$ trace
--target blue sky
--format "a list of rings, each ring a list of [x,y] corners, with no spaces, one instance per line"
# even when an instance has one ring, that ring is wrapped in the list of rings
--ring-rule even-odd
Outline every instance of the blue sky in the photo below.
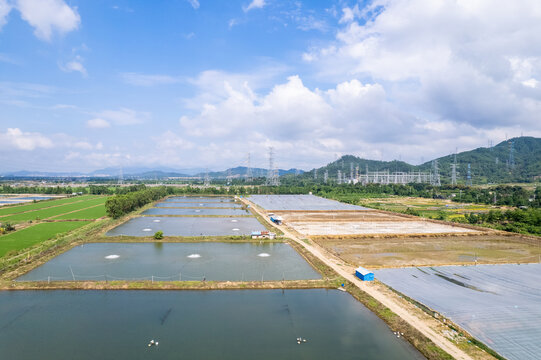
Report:
[[[325,164],[344,154],[387,160],[400,159],[415,163],[452,152],[456,147],[465,150],[504,140],[506,136],[541,135],[541,8],[537,1],[521,0],[495,8],[490,1],[397,0],[365,1],[276,1],[270,0],[222,1],[188,0],[150,1],[0,0],[0,172],[13,170],[88,171],[104,167],[151,166],[222,169],[243,164],[249,151],[252,156],[252,166],[265,167],[268,147],[275,147],[277,166],[308,168]]]

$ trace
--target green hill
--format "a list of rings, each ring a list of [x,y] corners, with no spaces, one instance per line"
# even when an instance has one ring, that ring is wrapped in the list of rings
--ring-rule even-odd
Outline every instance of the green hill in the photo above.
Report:
[[[456,154],[458,176],[457,174],[458,183],[466,183],[468,163],[470,166],[473,184],[521,182],[530,182],[541,176],[541,139],[532,137],[518,137],[500,143],[494,147],[488,148],[484,147]],[[382,171],[387,170],[391,172],[428,171],[432,170],[432,160],[417,166],[400,161],[382,161],[362,159],[351,155],[346,155],[327,165],[317,169],[317,175],[318,181],[322,181],[324,172],[328,171],[329,179],[336,179],[338,170],[345,174],[349,178],[352,166],[354,171],[358,166],[361,174],[366,173],[366,168],[370,171]],[[450,183],[451,173],[451,165],[454,160],[454,154],[437,158],[439,170],[443,183]],[[314,169],[301,175],[304,180],[314,179]],[[511,146],[513,150],[514,166],[510,163]]]

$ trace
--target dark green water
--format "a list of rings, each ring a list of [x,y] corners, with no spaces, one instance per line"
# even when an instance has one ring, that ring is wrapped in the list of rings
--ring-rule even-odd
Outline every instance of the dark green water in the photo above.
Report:
[[[12,291],[0,292],[0,359],[20,360],[31,359],[51,360],[122,359],[273,359],[421,359],[421,355],[407,343],[395,337],[383,322],[348,294],[334,290],[308,290],[164,291]],[[146,346],[152,338],[160,342],[158,347]],[[300,345],[295,341],[297,337],[307,338],[307,342]]]
[[[281,280],[318,279],[322,277],[288,244],[280,243],[222,243],[205,242],[201,243],[94,243],[76,247],[58,256],[17,279],[24,281],[73,280],[106,280],[105,274],[108,280],[151,280],[153,275],[155,280],[167,281],[172,280],[213,280],[222,281]],[[111,260],[111,254],[116,257]]]

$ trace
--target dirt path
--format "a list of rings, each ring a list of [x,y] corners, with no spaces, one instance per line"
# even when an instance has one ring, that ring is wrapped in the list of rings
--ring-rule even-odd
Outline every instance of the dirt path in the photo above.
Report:
[[[283,225],[279,226],[271,222],[266,213],[242,197],[241,201],[248,205],[269,223],[278,228],[283,232],[285,236],[298,243],[343,277],[387,307],[396,314],[431,340],[438,346],[456,359],[471,360],[470,356],[456,346],[444,336],[442,325],[437,321],[420,310],[414,308],[412,304],[407,303],[378,283],[371,283],[363,282],[354,275],[354,268],[345,264],[327,251],[309,240],[302,240]]]

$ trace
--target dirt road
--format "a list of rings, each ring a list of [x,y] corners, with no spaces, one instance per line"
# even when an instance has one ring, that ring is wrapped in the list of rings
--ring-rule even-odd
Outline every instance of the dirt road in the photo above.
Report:
[[[304,241],[290,231],[283,225],[279,226],[271,222],[267,214],[252,203],[242,197],[241,201],[248,205],[268,222],[282,231],[286,237],[298,243],[304,247],[320,260],[339,274],[359,288],[367,293],[392,311],[431,340],[438,346],[456,359],[472,359],[470,356],[456,346],[442,334],[442,326],[438,321],[404,301],[395,295],[376,283],[371,283],[363,282],[354,276],[354,268],[345,264],[340,260],[318,245],[309,240]]]

